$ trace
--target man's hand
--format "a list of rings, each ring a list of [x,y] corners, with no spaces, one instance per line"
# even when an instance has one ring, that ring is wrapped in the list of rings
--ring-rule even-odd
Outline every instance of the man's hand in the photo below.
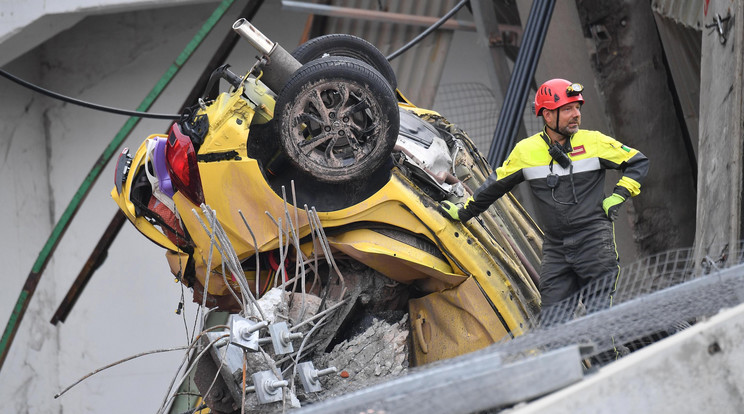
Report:
[[[457,205],[447,200],[443,200],[438,206],[438,210],[446,217],[456,221],[460,221],[464,222],[469,220],[472,216],[465,208]]]
[[[612,221],[616,220],[619,213],[619,209],[621,205],[625,200],[625,198],[618,194],[614,193],[612,195],[604,199],[602,205],[604,211],[609,219]]]
[[[456,221],[460,221],[459,212],[459,207],[453,203],[447,200],[443,200],[438,206],[438,210],[446,217]]]

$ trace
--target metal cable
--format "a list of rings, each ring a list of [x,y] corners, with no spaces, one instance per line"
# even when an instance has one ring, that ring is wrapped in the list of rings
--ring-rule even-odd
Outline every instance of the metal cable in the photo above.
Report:
[[[230,333],[224,334],[211,341],[197,356],[184,373],[179,380],[175,383],[176,388],[180,386],[194,368],[197,367],[199,361],[210,349],[214,345],[225,338],[230,338]],[[175,394],[170,396],[170,392],[166,394],[166,397],[157,413],[159,414],[163,413],[167,405],[169,400],[175,397]],[[169,389],[174,388],[172,383]]]
[[[292,365],[291,386],[290,388],[293,393],[295,392],[295,385],[294,378],[296,377],[298,364],[302,357],[302,353],[309,339],[315,332],[318,328],[324,325],[324,320],[331,315],[325,315],[322,319],[305,334],[303,339],[296,353],[296,357],[291,360],[293,361]],[[283,370],[282,374],[285,372]]]
[[[533,2],[524,33],[524,35],[505,96],[487,158],[490,165],[495,168],[502,164],[514,142],[525,107],[530,83],[533,78],[553,11],[555,0],[537,0]]]
[[[431,26],[425,30],[406,44],[385,58],[390,61],[397,57],[409,49],[425,37],[438,28],[454,15],[458,11],[467,3],[470,1],[468,0],[462,0],[457,4],[446,14]]]
[[[236,253],[229,239],[220,223],[216,218],[216,212],[206,205],[202,203],[202,209],[204,214],[210,221],[212,228],[211,232],[198,214],[192,209],[205,231],[208,235],[213,234],[217,236],[217,242],[215,246],[222,256],[235,280],[241,288],[241,293],[245,301],[251,303],[252,307],[255,307],[259,314],[261,320],[266,320],[266,317],[253,294],[251,293],[249,285],[246,279]],[[247,314],[247,309],[243,309],[246,316]]]
[[[0,68],[0,75],[22,86],[34,91],[59,100],[76,105],[100,111],[107,112],[119,115],[131,116],[143,118],[161,119],[176,120],[180,118],[180,114],[161,114],[127,110],[101,105],[66,96],[46,89],[22,79]]]
[[[202,308],[206,307],[206,297],[208,293],[208,288],[209,276],[211,273],[211,265],[213,254],[213,248],[217,247],[219,253],[224,257],[219,245],[215,241],[216,236],[215,232],[210,231],[195,209],[192,209],[192,213],[194,214],[204,230],[210,238],[210,248],[207,261],[207,268],[205,278],[205,283],[203,295]],[[226,285],[237,302],[241,307],[244,314],[247,314],[247,309],[244,294],[242,299],[237,296],[231,286],[227,282],[224,267],[224,260],[222,260],[222,275],[225,280]],[[211,223],[213,229],[214,227],[214,222]]]
[[[318,232],[318,239],[320,243],[327,261],[335,271],[341,283],[341,290],[339,300],[343,299],[346,291],[345,280],[331,253],[331,248],[319,217],[315,207],[311,207],[312,215],[309,216],[309,219],[314,220],[316,229]]]
[[[191,347],[189,346],[181,346],[172,348],[154,350],[141,353],[134,355],[128,357],[107,365],[101,368],[97,369],[86,375],[82,377],[58,393],[54,395],[54,399],[58,398],[75,386],[90,377],[98,373],[107,369],[123,363],[137,358],[143,356],[166,352],[188,349]]]
[[[239,214],[245,226],[252,237],[254,250],[254,255],[256,259],[255,282],[255,289],[256,297],[259,297],[261,295],[260,290],[260,281],[259,283],[260,275],[260,261],[257,240],[254,233],[251,228],[248,224],[247,220],[241,210],[238,210],[238,214]]]

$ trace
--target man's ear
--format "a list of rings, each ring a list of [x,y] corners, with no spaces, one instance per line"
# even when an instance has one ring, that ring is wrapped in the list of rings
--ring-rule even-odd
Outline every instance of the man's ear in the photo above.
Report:
[[[554,121],[554,115],[555,111],[553,110],[543,109],[542,114],[543,119],[546,124],[552,124]]]

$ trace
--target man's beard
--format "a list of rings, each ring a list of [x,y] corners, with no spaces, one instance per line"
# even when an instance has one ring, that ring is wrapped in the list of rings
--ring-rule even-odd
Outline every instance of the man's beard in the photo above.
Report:
[[[562,128],[560,128],[558,132],[565,136],[570,136],[577,132],[581,123],[577,120],[575,121],[574,121],[576,125],[574,130],[569,129],[569,124]]]

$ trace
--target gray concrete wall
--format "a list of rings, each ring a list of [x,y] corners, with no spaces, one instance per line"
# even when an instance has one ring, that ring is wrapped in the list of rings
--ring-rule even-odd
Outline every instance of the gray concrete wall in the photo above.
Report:
[[[164,2],[153,0],[75,0],[56,1],[34,0],[3,1],[0,17],[0,65],[4,65],[59,33],[70,28],[88,15],[99,15],[134,10],[164,7]],[[168,6],[172,7],[182,4],[202,3],[209,2],[216,3],[217,0],[168,0]]]
[[[183,345],[187,339],[183,318],[174,313],[183,292],[170,273],[162,249],[148,241],[127,223],[117,238],[105,263],[100,267],[65,323],[54,327],[48,322],[117,209],[110,197],[114,161],[108,164],[80,209],[45,272],[0,375],[0,397],[10,412],[157,412],[183,355],[179,352],[159,354],[141,358],[96,374],[55,401],[53,395],[85,374],[117,360],[146,351]],[[104,149],[127,118],[61,103],[28,91],[3,79],[0,84],[0,183],[3,196],[0,205],[0,261],[4,268],[0,298],[0,323],[5,327],[23,284],[53,226]],[[4,69],[52,90],[87,101],[134,110],[217,6],[213,4],[104,15],[84,20],[7,65]],[[175,113],[220,41],[230,29],[244,3],[236,3],[153,106],[152,112]],[[297,45],[307,16],[296,13],[281,13],[279,1],[267,1],[253,22],[270,37],[291,50]],[[169,121],[142,120],[124,145],[135,149],[150,133],[164,133]],[[246,42],[240,42],[230,60],[236,72],[248,70],[256,53]],[[186,289],[186,322],[191,330],[195,313],[190,292]]]
[[[0,84],[1,103],[0,118],[0,204],[0,262],[3,268],[0,313],[4,328],[38,252],[51,231],[50,205],[52,198],[49,192],[48,144],[43,119],[48,102],[43,98],[4,80]],[[50,269],[48,276],[49,281],[37,290],[37,299],[29,304],[28,313],[32,315],[16,338],[19,345],[8,359],[0,376],[0,399],[9,402],[8,409],[17,412],[42,411],[41,407],[49,407],[50,394],[57,382],[57,363],[56,354],[59,348],[59,339],[54,329],[40,315],[51,315],[56,289],[54,269]],[[41,79],[38,55],[29,55],[7,66],[7,70],[18,73],[35,83]],[[35,396],[47,393],[46,402],[40,402]]]

